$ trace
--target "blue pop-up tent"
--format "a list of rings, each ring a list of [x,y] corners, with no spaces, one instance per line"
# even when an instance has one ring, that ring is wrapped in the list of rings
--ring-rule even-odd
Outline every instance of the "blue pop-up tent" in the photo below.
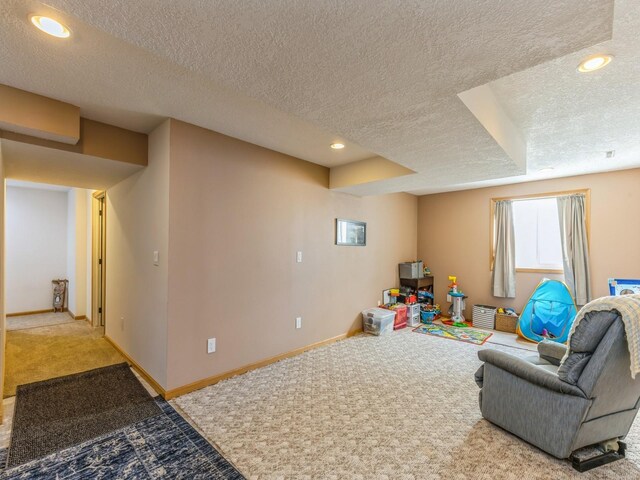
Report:
[[[547,339],[561,343],[565,343],[577,313],[577,308],[574,300],[566,285],[562,282],[555,280],[545,279],[537,286],[522,312],[519,318],[517,326],[517,333],[524,338],[531,341],[538,342]]]

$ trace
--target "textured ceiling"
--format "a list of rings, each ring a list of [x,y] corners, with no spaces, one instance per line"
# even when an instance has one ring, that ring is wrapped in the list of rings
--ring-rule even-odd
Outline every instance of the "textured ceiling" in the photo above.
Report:
[[[583,103],[575,106],[563,91],[589,98],[594,90],[613,92],[610,83],[576,78],[577,57],[612,38],[613,1],[601,0],[521,0],[431,1],[368,0],[345,2],[277,0],[211,1],[179,0],[160,4],[155,0],[48,0],[49,7],[31,1],[3,0],[0,21],[0,63],[14,67],[0,70],[0,82],[73,103],[88,117],[147,132],[163,117],[170,116],[327,166],[339,165],[378,154],[419,173],[351,188],[350,193],[369,194],[402,191],[428,193],[523,176],[555,150],[565,158],[578,158],[595,147],[588,138],[600,115]],[[512,160],[457,95],[487,83],[527,143],[527,170]],[[46,38],[26,23],[27,12],[51,9],[71,27],[74,37],[67,43]],[[616,1],[613,42],[627,43],[634,56],[638,51],[630,25],[638,19],[634,0]],[[621,121],[606,136],[633,141],[628,125]],[[627,88],[632,101],[625,104],[628,112],[640,103],[637,86]],[[344,139],[349,147],[337,153],[326,147],[335,139]],[[601,73],[630,67],[617,54],[615,62]],[[585,121],[587,127],[566,126],[566,114]],[[543,92],[555,94],[552,102]]]
[[[553,175],[560,176],[640,166],[640,3],[636,1],[616,2],[613,35],[611,40],[493,82],[489,85],[515,123],[519,125],[527,144],[528,171],[532,174],[545,167],[554,167]],[[607,68],[587,74],[577,73],[576,67],[582,59],[594,53],[614,54],[614,60]],[[615,150],[615,157],[606,159],[606,151]]]

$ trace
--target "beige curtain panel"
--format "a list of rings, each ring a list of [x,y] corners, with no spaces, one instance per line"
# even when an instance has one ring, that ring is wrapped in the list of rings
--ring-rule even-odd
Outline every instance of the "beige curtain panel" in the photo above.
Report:
[[[494,260],[492,282],[492,289],[494,297],[511,298],[515,298],[516,292],[515,239],[513,217],[512,200],[496,201],[495,210],[494,227]]]
[[[557,197],[563,260],[563,266],[565,281],[577,304],[581,306],[592,300],[591,289],[589,250],[587,235],[585,198],[582,194]]]

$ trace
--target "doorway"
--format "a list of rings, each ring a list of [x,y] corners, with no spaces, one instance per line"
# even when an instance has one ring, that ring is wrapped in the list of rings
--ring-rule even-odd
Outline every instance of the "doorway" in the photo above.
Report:
[[[8,180],[6,188],[5,244],[6,248],[6,289],[5,302],[8,318],[4,330],[5,352],[3,397],[10,397],[16,394],[17,386],[92,369],[124,361],[122,356],[104,338],[105,268],[105,193],[81,188]],[[56,290],[61,282],[65,286],[64,293]]]
[[[106,196],[104,191],[93,192],[92,201],[92,274],[91,280],[92,290],[92,323],[94,327],[105,327],[105,321],[106,263]]]

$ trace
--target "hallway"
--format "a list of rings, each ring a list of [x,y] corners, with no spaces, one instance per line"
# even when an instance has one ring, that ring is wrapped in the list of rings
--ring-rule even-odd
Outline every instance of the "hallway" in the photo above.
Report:
[[[66,313],[48,313],[44,314],[11,317],[7,318],[6,368],[5,372],[4,399],[15,395],[17,385],[29,383],[75,373],[126,361],[103,337],[103,328],[93,328],[83,320],[74,320]]]

